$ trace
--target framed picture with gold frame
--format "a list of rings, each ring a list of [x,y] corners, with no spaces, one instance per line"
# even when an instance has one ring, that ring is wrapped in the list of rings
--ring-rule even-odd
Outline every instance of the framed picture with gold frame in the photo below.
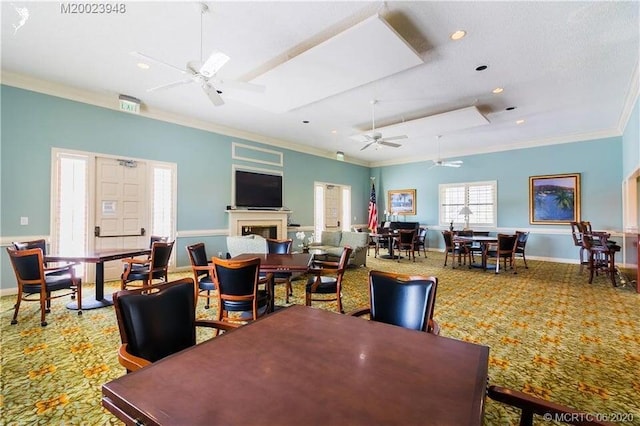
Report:
[[[388,209],[392,215],[416,215],[416,189],[405,189],[401,190],[388,190]]]
[[[529,179],[529,212],[531,224],[568,224],[574,221],[580,221],[580,173],[567,174],[547,175],[531,176]]]

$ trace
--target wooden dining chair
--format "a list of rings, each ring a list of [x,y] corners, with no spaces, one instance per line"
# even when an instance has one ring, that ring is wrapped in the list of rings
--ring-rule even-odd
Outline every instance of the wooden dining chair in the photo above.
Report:
[[[82,315],[82,287],[80,278],[75,276],[75,271],[72,263],[61,267],[45,267],[42,250],[37,248],[17,250],[13,247],[6,247],[15,274],[18,288],[17,300],[14,306],[14,312],[11,325],[17,324],[17,318],[20,306],[22,301],[30,302],[34,301],[40,303],[40,311],[41,327],[48,324],[45,318],[46,313],[50,312],[52,299],[71,295],[71,299],[77,299],[78,307],[78,315]],[[60,294],[60,290],[65,292]]]
[[[486,263],[486,258],[496,258],[495,273],[499,274],[500,264],[501,259],[504,265],[504,269],[507,270],[507,260],[509,263],[510,268],[514,270],[513,274],[517,274],[517,270],[514,261],[517,242],[517,236],[514,234],[497,234],[497,243],[486,248],[484,253],[485,259],[485,265]]]
[[[336,302],[338,312],[344,313],[342,302],[342,281],[352,250],[351,246],[345,246],[338,261],[330,261],[314,260],[311,267],[308,271],[309,277],[305,289],[305,302],[306,306],[311,306],[313,301],[322,302]]]
[[[405,250],[405,254],[410,258],[413,257],[413,261],[415,262],[415,250],[417,237],[415,229],[400,229],[396,238],[398,251],[397,261],[399,262],[401,257],[400,253]]]
[[[213,258],[215,284],[217,289],[218,305],[217,320],[225,322],[245,322],[255,320],[269,312],[272,284],[273,274],[267,274],[265,278],[260,279],[259,274],[261,259],[256,257],[251,259],[241,260]],[[260,284],[266,284],[266,289],[259,289]]]
[[[211,292],[216,290],[215,284],[213,279],[214,273],[213,263],[207,255],[205,245],[204,243],[197,243],[186,247],[186,248],[190,261],[193,274],[194,274],[196,298],[195,302],[197,305],[197,298],[201,297],[206,299],[205,309],[209,309],[211,304],[211,299],[216,297],[212,296]]]
[[[439,334],[440,328],[433,318],[438,281],[436,277],[401,274],[374,270],[369,272],[368,278],[369,286],[369,306],[350,312],[349,315],[356,316],[369,315],[370,320],[377,321],[410,329]]]
[[[545,420],[554,420],[563,423],[584,426],[613,426],[613,423],[600,421],[594,416],[569,407],[565,406],[527,394],[523,392],[495,385],[490,385],[487,389],[487,396],[494,400],[511,406],[520,410],[520,426],[533,426],[534,415],[538,415]]]
[[[468,263],[467,262],[467,258],[469,258],[469,264],[471,260],[465,246],[454,242],[454,233],[450,231],[442,231],[443,238],[445,243],[445,259],[444,266],[446,268],[449,254],[453,255],[452,256],[452,262],[451,266],[453,270],[455,267],[455,257],[458,256],[458,265],[462,264],[462,259],[464,259],[464,264]]]
[[[281,240],[277,239],[267,239],[267,249],[268,253],[277,254],[290,254],[291,252],[293,241],[292,239],[285,239]],[[275,272],[273,274],[274,284],[285,284],[285,299],[286,303],[289,303],[289,298],[293,295],[293,291],[291,282],[292,276],[292,272]],[[266,274],[260,273],[261,278],[265,278]]]
[[[194,280],[189,277],[174,281],[160,284],[152,287],[117,291],[113,297],[114,307],[121,339],[121,345],[118,350],[118,361],[128,372],[132,372],[196,344],[196,326],[212,328],[227,331],[237,328],[239,324],[232,324],[211,320],[196,320]]]
[[[161,242],[157,241],[152,244],[151,254],[149,260],[144,259],[130,258],[121,260],[125,263],[125,268],[121,278],[121,289],[125,290],[128,286],[132,286],[131,282],[138,281],[142,281],[141,287],[146,287],[151,285],[154,279],[160,279],[167,283],[168,279],[168,267],[174,242]]]

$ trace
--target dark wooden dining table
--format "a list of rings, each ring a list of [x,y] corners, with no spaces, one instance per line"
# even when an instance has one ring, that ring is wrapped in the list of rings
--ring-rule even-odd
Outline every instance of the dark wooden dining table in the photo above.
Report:
[[[233,260],[245,260],[258,257],[261,261],[260,266],[260,271],[265,273],[288,272],[298,272],[303,273],[308,271],[314,254],[310,253],[294,253],[290,254],[262,253],[245,253],[233,257]],[[270,309],[273,313],[275,307],[273,281],[269,290],[271,295],[270,300]]]
[[[86,310],[99,308],[113,305],[111,295],[104,295],[104,262],[131,257],[150,255],[151,251],[150,248],[135,248],[131,249],[109,249],[97,250],[85,253],[81,255],[55,254],[47,254],[44,259],[47,262],[73,262],[92,263],[96,264],[95,277],[95,299],[87,298],[82,300],[82,309]],[[68,309],[77,309],[77,302],[73,301],[66,305]]]
[[[102,405],[126,424],[167,425],[304,425],[308,424],[325,425],[345,424],[354,425],[482,425],[488,369],[488,347],[310,307],[294,305],[161,360],[147,367],[102,385]]]

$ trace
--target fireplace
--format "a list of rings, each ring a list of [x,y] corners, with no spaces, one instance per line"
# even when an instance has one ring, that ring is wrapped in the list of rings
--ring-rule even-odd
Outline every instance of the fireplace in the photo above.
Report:
[[[240,236],[250,234],[255,234],[270,238],[284,239],[287,238],[287,218],[291,211],[253,210],[243,210],[236,209],[232,210],[227,210],[229,217],[229,236]]]
[[[273,239],[277,238],[278,234],[278,230],[277,226],[242,226],[241,233],[242,231],[242,235],[249,235],[253,234],[255,235],[259,235],[265,238],[269,238]]]

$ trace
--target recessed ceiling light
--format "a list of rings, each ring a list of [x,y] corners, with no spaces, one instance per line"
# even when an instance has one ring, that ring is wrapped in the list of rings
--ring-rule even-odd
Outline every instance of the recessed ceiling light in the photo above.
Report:
[[[496,88],[492,90],[492,93],[497,94],[502,93],[504,89],[500,87],[496,87]]]
[[[474,69],[477,71],[483,71],[487,69],[489,67],[486,65],[481,65],[477,67]]]
[[[450,39],[456,41],[461,39],[465,37],[466,33],[466,31],[462,30],[457,30],[450,35]]]
[[[506,111],[511,111],[516,109],[516,107],[514,106],[510,107],[505,108]]]
[[[516,125],[517,124],[519,125],[524,123],[525,121],[524,119],[520,119],[516,121]]]
[[[333,134],[336,134],[337,132],[337,130],[333,129],[335,130],[331,130],[332,135]]]
[[[145,63],[140,62],[136,64],[138,65],[137,66],[141,69],[145,69],[144,70],[151,68],[150,67],[149,65]]]

